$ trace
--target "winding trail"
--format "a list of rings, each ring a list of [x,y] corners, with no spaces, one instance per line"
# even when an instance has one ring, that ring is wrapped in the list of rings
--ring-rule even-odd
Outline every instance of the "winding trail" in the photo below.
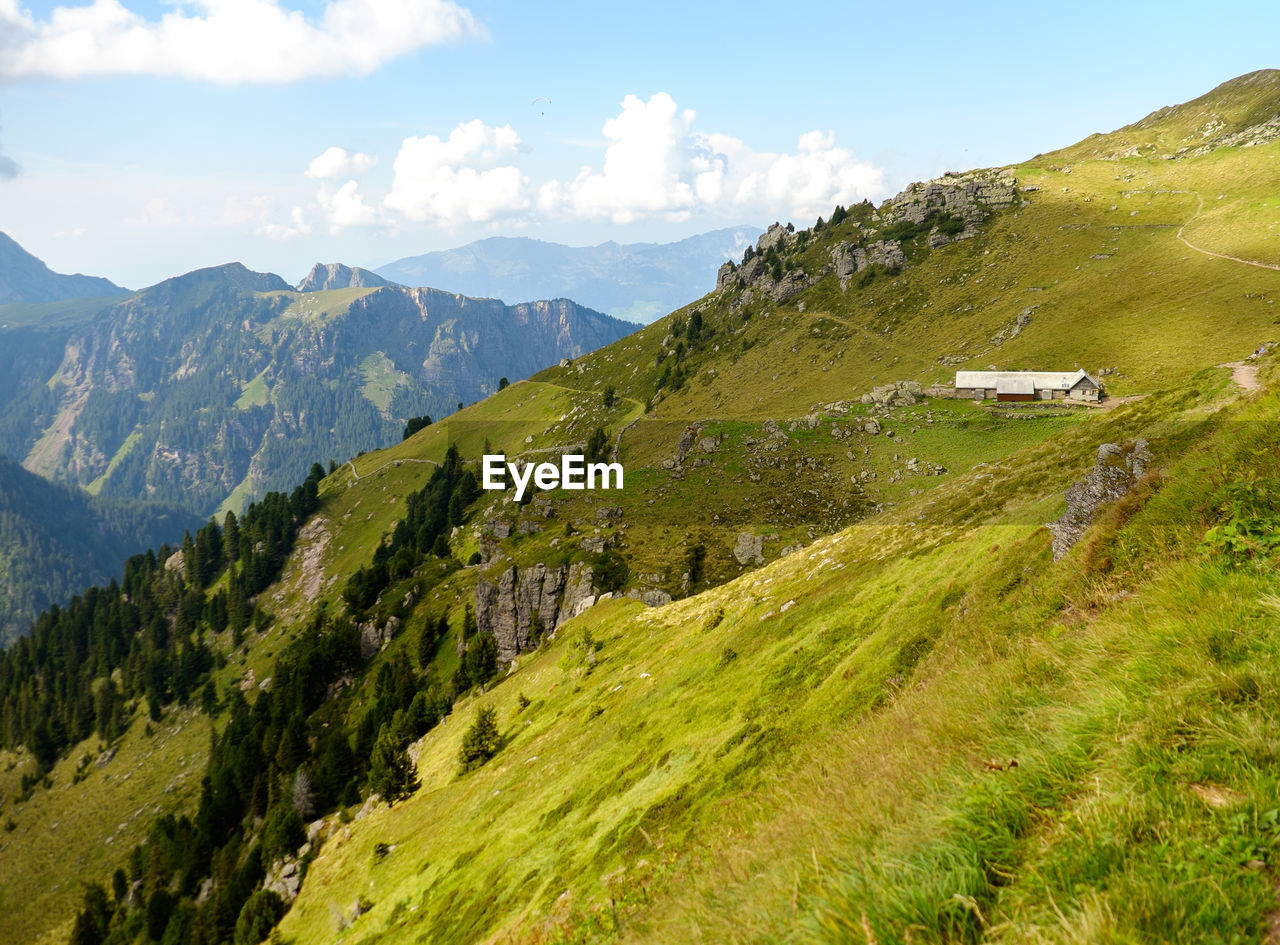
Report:
[[[363,477],[359,474],[354,464],[353,460],[348,460],[347,465],[351,468],[354,479],[347,485],[350,486],[359,481],[363,478],[367,478],[376,474],[389,467],[407,463],[421,464],[435,466],[441,465],[437,461],[411,458],[402,458],[390,461],[370,471],[365,473]]]
[[[1196,196],[1198,203],[1196,212],[1181,225],[1176,234],[1177,239],[1189,248],[1204,255],[1255,267],[1276,271],[1280,271],[1280,264],[1270,264],[1211,251],[1195,245],[1182,236],[1186,226],[1193,222],[1203,209],[1203,199],[1199,192],[1193,191],[1171,191],[1171,193],[1190,193]]]

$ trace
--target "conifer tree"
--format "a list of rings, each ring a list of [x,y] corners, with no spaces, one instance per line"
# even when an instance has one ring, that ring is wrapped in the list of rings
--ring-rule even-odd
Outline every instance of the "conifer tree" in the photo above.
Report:
[[[396,800],[411,795],[419,786],[416,769],[405,748],[397,742],[389,725],[384,725],[379,734],[370,759],[369,790],[381,794],[389,806]]]

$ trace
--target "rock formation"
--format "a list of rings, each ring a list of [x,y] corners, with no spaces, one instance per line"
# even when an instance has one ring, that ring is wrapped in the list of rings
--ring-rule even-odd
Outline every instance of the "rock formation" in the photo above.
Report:
[[[1081,538],[1094,518],[1099,507],[1126,495],[1142,477],[1153,460],[1146,441],[1140,438],[1124,445],[1113,443],[1102,444],[1098,449],[1094,468],[1084,479],[1072,485],[1066,492],[1067,509],[1063,516],[1046,526],[1052,534],[1053,558],[1058,560],[1065,556],[1073,545]]]
[[[549,567],[543,563],[521,568],[513,565],[503,570],[496,584],[484,578],[478,581],[475,593],[475,612],[478,631],[492,633],[497,643],[499,661],[509,662],[522,652],[532,649],[537,643],[532,632],[535,614],[543,632],[549,633],[579,611],[579,605],[592,596],[593,567],[580,562],[569,566]]]

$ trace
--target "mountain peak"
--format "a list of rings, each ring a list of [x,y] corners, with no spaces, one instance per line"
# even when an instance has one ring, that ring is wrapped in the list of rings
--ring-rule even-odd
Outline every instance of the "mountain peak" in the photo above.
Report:
[[[1193,156],[1223,147],[1251,146],[1280,138],[1280,69],[1262,69],[1228,80],[1202,95],[1184,103],[1156,109],[1139,120],[1107,134],[1095,134],[1070,147],[1053,153],[1055,157],[1082,160],[1136,156],[1167,156],[1174,158]]]
[[[42,261],[30,253],[5,233],[0,232],[0,304],[19,302],[38,303],[60,301],[67,299],[125,295],[129,291],[104,278],[87,276],[81,274],[65,275],[54,272]]]
[[[369,270],[337,263],[326,264],[316,263],[308,274],[296,287],[297,291],[304,292],[329,290],[347,288],[362,288],[392,286],[396,284]]]

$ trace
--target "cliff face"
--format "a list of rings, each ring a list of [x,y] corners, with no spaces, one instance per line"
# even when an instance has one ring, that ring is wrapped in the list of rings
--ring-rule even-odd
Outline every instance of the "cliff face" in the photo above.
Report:
[[[592,582],[594,576],[592,567],[584,563],[552,567],[540,563],[522,568],[512,565],[502,572],[495,584],[483,578],[478,582],[475,593],[475,609],[478,631],[492,633],[498,645],[498,659],[508,663],[520,653],[534,648],[539,641],[535,632],[535,618],[542,633],[551,633],[561,624],[594,602]]]

